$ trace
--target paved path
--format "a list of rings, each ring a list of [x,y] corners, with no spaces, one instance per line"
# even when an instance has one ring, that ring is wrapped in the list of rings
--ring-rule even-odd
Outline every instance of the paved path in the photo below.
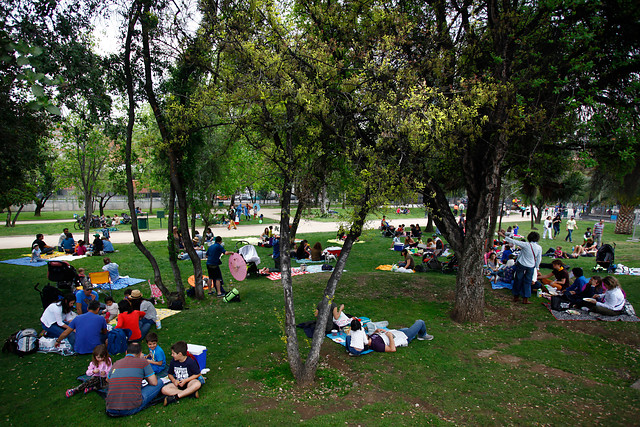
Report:
[[[260,224],[252,220],[252,224],[239,226],[237,230],[227,230],[226,226],[217,225],[211,228],[215,235],[220,235],[225,239],[229,239],[253,236],[257,237],[261,234],[266,226],[273,225],[275,228],[278,224]],[[336,232],[339,226],[339,222],[324,222],[302,219],[297,232],[302,233],[325,232]],[[0,249],[24,248],[28,250],[33,239],[34,235],[16,236],[0,237]],[[167,229],[158,229],[154,230],[140,230],[140,237],[142,241],[165,241],[167,237]],[[114,245],[133,243],[133,237],[130,231],[111,232],[111,240]],[[395,219],[391,221],[392,225],[403,224],[408,225],[418,223],[425,224],[427,220],[423,218],[409,218]],[[260,212],[267,218],[279,220],[280,210],[263,208]],[[511,215],[511,217],[504,217],[502,222],[526,222],[528,218],[522,218],[518,215]],[[59,234],[45,236],[45,242],[50,245],[57,244]],[[378,228],[379,220],[366,222],[365,228]],[[46,223],[65,222],[64,220],[43,220],[42,223]],[[75,231],[76,236],[81,236],[80,231]],[[38,221],[24,221],[31,224]]]

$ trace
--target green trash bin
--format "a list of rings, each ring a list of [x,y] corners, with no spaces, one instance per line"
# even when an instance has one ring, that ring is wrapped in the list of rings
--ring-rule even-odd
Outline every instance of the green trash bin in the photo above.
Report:
[[[218,203],[218,207],[222,207],[224,206],[224,202],[220,201]]]
[[[148,223],[148,219],[146,218],[139,218],[137,219],[138,225],[138,229],[147,229],[149,228]]]

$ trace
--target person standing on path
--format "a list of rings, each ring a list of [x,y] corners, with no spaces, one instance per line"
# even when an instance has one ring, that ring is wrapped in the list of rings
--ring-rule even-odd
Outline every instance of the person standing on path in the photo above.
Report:
[[[605,220],[601,219],[598,223],[594,224],[593,231],[593,236],[599,249],[602,245],[602,239],[604,227],[604,221]]]
[[[520,296],[522,296],[522,304],[532,304],[529,300],[531,293],[531,288],[534,272],[538,270],[542,256],[542,247],[537,243],[540,239],[540,235],[536,232],[530,232],[527,237],[527,243],[507,237],[505,232],[502,229],[498,234],[511,244],[520,247],[521,250],[515,265],[516,269],[514,275],[512,292],[514,302],[518,302]]]

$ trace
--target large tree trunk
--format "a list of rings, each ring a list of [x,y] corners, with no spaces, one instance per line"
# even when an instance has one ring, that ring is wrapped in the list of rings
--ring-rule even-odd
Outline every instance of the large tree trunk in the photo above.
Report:
[[[294,220],[291,226],[291,234],[292,238],[295,238],[297,231],[298,226],[301,219],[302,213],[305,207],[305,203],[302,199],[298,199],[298,204],[296,210],[295,217],[294,215]]]
[[[132,220],[131,229],[135,245],[138,249],[148,260],[151,265],[154,272],[154,281],[168,301],[171,301],[172,297],[170,292],[163,283],[159,266],[155,258],[142,242],[140,238],[137,226],[137,218],[135,210],[135,204],[131,163],[132,136],[135,119],[135,105],[133,81],[133,77],[131,71],[130,57],[131,51],[132,39],[136,24],[140,16],[142,4],[135,2],[130,13],[125,45],[124,65],[125,79],[127,89],[128,103],[128,116],[126,140],[125,153],[125,166],[127,179],[126,182],[129,212]]]
[[[11,218],[12,214],[11,207],[7,207],[7,214],[5,222],[5,227],[11,227]]]
[[[150,188],[149,191],[149,211],[148,209],[149,214],[153,214],[153,192]]]
[[[329,207],[329,201],[328,199],[327,184],[325,180],[322,185],[320,197],[320,207],[321,215],[325,215],[328,213]]]
[[[620,204],[620,209],[616,223],[614,233],[617,234],[633,234],[633,225],[635,218],[635,206],[629,205],[624,205]]]

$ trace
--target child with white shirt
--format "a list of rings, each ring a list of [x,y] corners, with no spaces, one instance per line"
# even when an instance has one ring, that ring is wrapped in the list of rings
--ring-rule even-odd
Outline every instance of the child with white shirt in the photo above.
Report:
[[[347,333],[346,342],[346,347],[348,352],[350,356],[357,356],[361,354],[366,349],[368,338],[365,332],[362,328],[361,322],[356,318],[351,319],[351,330]]]

